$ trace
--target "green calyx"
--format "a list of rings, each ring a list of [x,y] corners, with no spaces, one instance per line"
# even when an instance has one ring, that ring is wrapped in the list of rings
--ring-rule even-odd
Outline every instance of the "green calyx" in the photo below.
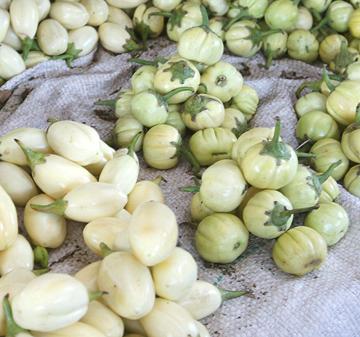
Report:
[[[183,9],[181,5],[180,7],[176,8],[172,11],[171,12],[163,11],[155,12],[150,14],[149,16],[161,16],[169,18],[168,23],[170,26],[171,30],[173,30],[177,25],[177,27],[181,27],[183,17],[188,13],[184,10]]]
[[[97,300],[103,296],[103,295],[107,295],[108,294],[107,292],[99,291],[91,291],[87,294],[89,295],[89,300],[90,302],[93,301]]]
[[[136,151],[135,150],[136,145],[140,137],[143,136],[143,131],[139,132],[132,138],[128,147],[128,155],[134,158],[135,156]]]
[[[266,226],[274,226],[278,227],[279,231],[284,231],[287,227],[287,223],[292,215],[300,213],[308,212],[316,208],[318,208],[318,206],[296,209],[289,210],[283,205],[277,201],[274,201],[274,205],[273,209],[265,212],[265,214],[269,217],[268,221],[263,225]]]
[[[335,60],[334,61],[335,66],[334,67],[334,72],[336,73],[343,74],[347,67],[348,66],[354,62],[354,54],[351,53],[348,49],[347,43],[343,40],[341,43],[340,51],[336,56]]]
[[[231,130],[235,135],[237,138],[246,131],[248,130],[248,126],[246,122],[242,123],[239,119],[235,117],[235,119],[236,127],[231,129]]]
[[[66,63],[71,69],[72,65],[72,62],[77,58],[78,58],[82,50],[80,49],[76,49],[74,43],[69,43],[68,46],[67,51],[63,54],[56,56],[54,56],[50,59],[55,60],[62,60],[66,61]]]
[[[6,323],[6,336],[9,337],[16,337],[18,334],[23,333],[28,333],[28,331],[20,327],[14,320],[12,310],[9,299],[9,294],[8,294],[3,298],[2,305]]]
[[[181,61],[171,62],[169,62],[170,67],[169,67],[163,71],[166,72],[170,72],[171,74],[171,81],[175,81],[178,80],[181,84],[185,84],[186,79],[191,78],[193,78],[195,74],[195,71],[190,67],[186,61],[182,60]]]
[[[207,105],[210,101],[214,100],[210,97],[206,96],[199,94],[201,95],[194,95],[188,99],[185,103],[184,107],[184,111],[191,116],[191,120],[195,122],[197,115],[203,111],[207,110]]]
[[[49,272],[49,268],[44,268],[40,269],[36,269],[32,271],[34,275],[39,276],[40,276]]]
[[[48,267],[49,261],[49,257],[47,249],[45,247],[37,246],[36,246],[33,251],[34,253],[34,264],[42,269],[47,269]]]
[[[158,64],[163,64],[167,62],[167,59],[163,57],[157,57],[153,59],[155,60],[148,60],[137,58],[130,58],[129,57],[128,62],[135,63],[141,65],[147,65],[157,67],[160,65]]]
[[[319,175],[317,174],[312,174],[311,179],[311,185],[314,189],[315,190],[317,195],[320,196],[320,195],[322,191],[322,185],[331,175],[335,169],[335,168],[339,166],[342,162],[341,160],[338,161],[330,165],[328,169],[323,173]]]
[[[14,140],[19,146],[25,155],[27,160],[27,162],[32,171],[33,169],[34,171],[35,166],[40,164],[44,164],[46,161],[46,155],[40,152],[34,151],[27,147],[26,147],[24,143],[17,139],[14,139]]]
[[[151,180],[152,182],[158,185],[162,184],[160,183],[163,182],[167,182],[167,181],[164,177],[160,176],[157,176],[155,179]]]
[[[221,296],[223,302],[229,300],[237,298],[245,295],[249,295],[250,293],[249,291],[243,290],[235,291],[227,290],[222,288],[218,288],[219,292],[220,292]]]
[[[103,242],[101,242],[99,246],[100,248],[100,253],[103,258],[113,253],[113,250],[107,245]]]
[[[198,161],[192,153],[181,141],[177,142],[171,142],[171,146],[172,145],[176,148],[177,152],[176,152],[175,156],[179,156],[184,157],[186,161],[190,164],[193,172],[195,176],[198,176],[200,171],[201,167]]]
[[[59,199],[54,201],[54,202],[47,205],[30,204],[30,207],[35,210],[41,212],[55,214],[60,216],[64,216],[68,203],[68,201],[61,199]]]
[[[291,153],[288,148],[286,144],[280,140],[281,127],[281,123],[279,118],[277,118],[276,121],[275,129],[273,138],[269,141],[265,141],[264,144],[262,151],[259,153],[262,155],[266,155],[274,157],[277,161],[277,165],[280,165],[280,160],[289,160],[291,157]]]
[[[328,17],[327,16],[322,19],[321,20],[321,16],[319,16],[320,21],[318,20],[319,21],[316,26],[311,29],[310,28],[310,32],[314,34],[315,33],[319,31],[321,31],[321,29],[325,27],[329,22],[330,21]]]
[[[201,27],[208,28],[209,24],[209,18],[207,10],[205,6],[204,5],[200,5],[200,9],[202,17],[202,23]]]
[[[230,29],[232,25],[241,20],[246,19],[251,19],[251,15],[249,13],[248,9],[241,7],[235,7],[237,8],[241,10],[241,11],[238,15],[231,19],[227,20],[228,21],[224,23],[223,29],[226,31]]]
[[[32,39],[28,37],[27,37],[22,40],[22,57],[24,61],[26,61],[31,50],[32,51],[41,51],[41,50],[35,39]]]
[[[280,29],[276,29],[270,30],[264,32],[257,28],[246,27],[249,31],[249,35],[244,39],[251,40],[254,45],[255,46],[259,46],[262,42],[264,38],[270,35],[277,33],[282,32]]]

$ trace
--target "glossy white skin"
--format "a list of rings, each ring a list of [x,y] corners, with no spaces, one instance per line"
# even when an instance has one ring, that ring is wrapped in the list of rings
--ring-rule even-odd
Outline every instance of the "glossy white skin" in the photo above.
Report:
[[[50,11],[51,5],[51,4],[50,0],[35,0],[36,3],[38,8],[39,16],[39,21],[41,21],[47,17]]]
[[[50,17],[58,21],[67,29],[76,29],[86,25],[88,21],[90,16],[85,7],[81,3],[64,1],[57,1],[51,5],[50,13]]]
[[[75,188],[67,194],[63,199],[68,202],[65,212],[65,216],[73,220],[81,222],[89,222],[102,217],[111,217],[114,215],[124,207],[127,201],[127,197],[112,185],[103,183],[88,183]]]
[[[77,272],[74,276],[76,278],[86,287],[89,292],[94,292],[100,290],[98,289],[97,280],[99,271],[101,263],[101,261],[96,261],[86,266]]]
[[[89,305],[88,310],[85,316],[81,320],[81,322],[85,323],[95,328],[101,332],[107,337],[122,337],[124,333],[124,325],[122,319],[112,311],[99,301],[92,301]]]
[[[124,221],[125,222],[129,223],[131,218],[131,214],[125,209],[122,209],[122,210],[115,214],[115,217],[120,219]]]
[[[32,270],[34,266],[34,258],[33,251],[29,243],[23,236],[19,234],[16,239],[14,243],[7,249],[0,252],[0,274],[4,275],[16,269],[20,268],[24,268],[30,270]]]
[[[75,278],[65,274],[52,273],[48,273],[38,277],[27,284],[25,288],[12,299],[11,303],[14,319],[19,325],[25,329],[46,332],[56,330],[72,324],[76,322],[84,316],[87,310],[89,302],[89,296],[87,290],[83,284]]]
[[[55,199],[61,198],[77,187],[91,182],[95,182],[96,178],[89,173],[86,169],[75,163],[60,156],[50,154],[45,157],[45,163],[40,163],[33,168],[32,173],[33,178],[38,187],[46,194]]]
[[[164,203],[164,197],[161,189],[159,185],[154,182],[145,180],[144,181],[140,181],[134,186],[133,190],[129,193],[128,198],[128,202],[125,208],[132,214],[138,206],[145,202],[151,201],[155,201],[159,202]]]
[[[240,170],[235,161],[226,159],[217,162],[205,170],[202,176],[202,182],[200,188],[200,196],[205,205],[216,212],[230,212],[237,208],[240,204],[245,192],[246,182]]]
[[[220,292],[217,287],[207,282],[199,280],[195,282],[190,291],[181,299],[177,303],[186,309],[191,315],[194,319],[199,320],[204,318],[210,315],[216,311],[221,306],[222,302],[222,297]]]
[[[82,50],[81,51],[78,56],[80,57],[88,54],[96,48],[98,41],[99,37],[96,29],[92,27],[88,26],[86,26],[73,30],[69,31],[69,43],[74,43],[76,49]]]
[[[11,47],[17,51],[20,51],[22,48],[22,43],[20,39],[16,34],[10,25],[6,34],[4,38],[3,43]]]
[[[128,223],[122,220],[117,218],[108,217],[106,218],[99,218],[87,224],[83,230],[83,234],[84,240],[88,248],[96,254],[101,256],[101,251],[100,244],[105,243],[111,250],[115,250],[114,243],[118,235],[122,235],[125,231],[126,234],[128,227]]]
[[[0,44],[0,78],[7,80],[21,73],[25,70],[25,64],[20,54],[16,50],[11,47],[4,44]]]
[[[224,50],[224,46],[222,40],[215,33],[211,32],[206,32],[203,28],[199,27],[195,27],[187,30],[182,34],[180,36],[179,41],[177,46],[179,55],[190,60],[199,62],[208,65],[212,65],[219,61],[223,54]]]
[[[198,337],[198,330],[194,320],[184,308],[174,302],[158,298],[157,297],[153,310],[146,316],[140,320],[148,337],[170,336],[173,337]]]
[[[0,184],[0,252],[10,247],[14,243],[17,238],[18,232],[18,227],[17,212],[14,204],[10,197],[6,192]]]
[[[0,8],[0,41],[1,43],[4,39],[10,26],[10,17],[9,13],[5,10]]]
[[[52,151],[47,141],[45,132],[42,130],[34,128],[19,128],[11,131],[4,135],[0,137],[0,156],[1,160],[5,161],[22,166],[26,166],[27,164],[26,156],[24,154],[22,150],[14,140],[15,139],[19,140],[32,150],[37,151],[43,153],[51,153]]]
[[[26,231],[30,238],[31,242],[35,245],[47,248],[56,248],[62,245],[66,237],[67,231],[67,227],[65,218],[59,215],[41,212],[35,210],[30,206],[31,204],[44,205],[52,203],[55,200],[44,194],[39,194],[28,201],[24,211],[24,224]]]
[[[157,296],[166,299],[174,301],[178,300],[185,296],[190,290],[197,278],[197,265],[192,255],[183,249],[178,247],[176,247],[168,258],[162,262],[152,267],[152,273]]]
[[[100,137],[95,129],[87,125],[78,122],[67,120],[54,122],[47,130],[47,139],[49,144],[56,154],[58,154],[80,165],[85,166],[97,162],[101,158]]]
[[[77,322],[64,328],[50,332],[32,332],[33,336],[36,337],[91,337],[106,337],[103,333],[91,326],[87,324],[81,322]]]
[[[119,8],[125,9],[134,8],[147,1],[148,0],[107,0],[107,3],[112,6]]]
[[[43,52],[48,55],[52,56],[56,56],[65,53],[67,49],[68,45],[68,33],[66,29],[56,20],[52,19],[46,19],[40,23],[37,33],[37,39],[40,47]]]
[[[153,307],[155,299],[155,292],[153,283],[149,269],[142,264],[132,254],[125,252],[117,252],[111,254],[104,258],[100,266],[98,277],[98,285],[100,290],[108,293],[102,297],[103,301],[116,313],[122,317],[135,320],[140,318],[149,313]]]
[[[16,206],[25,206],[29,199],[38,194],[39,192],[34,182],[29,174],[25,170],[20,167],[10,163],[4,162],[0,162],[0,184],[6,191],[14,202]]]
[[[12,0],[9,8],[11,23],[12,27],[18,36],[22,39],[28,37],[32,39],[36,33],[39,21],[39,12],[37,4],[35,0]]]
[[[163,11],[170,11],[172,10],[182,2],[182,0],[154,0],[153,2],[154,6],[158,8]]]
[[[38,65],[38,64],[46,61],[49,60],[49,56],[45,55],[43,52],[39,51],[30,51],[27,58],[25,62],[26,68],[30,68],[35,66]]]
[[[197,327],[199,335],[199,337],[211,337],[209,332],[206,327],[202,324],[200,322],[196,321],[195,323]]]
[[[125,12],[119,8],[113,7],[114,6],[109,6],[109,13],[108,17],[107,22],[114,23],[119,25],[123,28],[128,27],[128,28],[132,28],[133,26],[132,21],[126,12]]]
[[[319,92],[311,92],[299,98],[296,103],[294,107],[297,114],[299,118],[305,114],[305,113],[318,110],[319,111],[327,112],[326,111],[326,103],[327,97]]]
[[[109,183],[115,186],[123,193],[127,195],[132,191],[137,181],[139,173],[139,165],[138,160],[131,155],[124,154],[118,156],[107,162],[101,173],[99,178],[99,182]]]
[[[5,295],[9,294],[10,302],[14,296],[18,293],[31,281],[37,277],[29,270],[22,268],[18,268],[8,273],[0,278],[0,299],[1,304]],[[0,333],[1,337],[6,335],[6,327],[5,318],[2,305],[0,308]]]
[[[103,0],[81,0],[81,4],[85,7],[89,14],[90,15],[87,24],[91,26],[98,26],[107,21],[108,15],[109,15],[109,11],[107,3]]]
[[[124,46],[130,37],[129,33],[126,30],[122,25],[117,24],[109,22],[105,22],[105,23],[99,26],[99,36],[102,46],[106,49],[112,52],[117,53],[122,53],[126,51]]]
[[[132,252],[144,265],[153,266],[163,261],[170,256],[176,246],[178,235],[178,227],[175,215],[169,207],[159,202],[154,201],[150,201],[142,204],[135,210],[130,221],[129,236]]]

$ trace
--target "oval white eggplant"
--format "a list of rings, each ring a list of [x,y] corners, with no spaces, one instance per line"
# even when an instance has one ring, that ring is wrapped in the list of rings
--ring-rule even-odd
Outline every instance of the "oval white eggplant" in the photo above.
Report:
[[[101,332],[107,337],[123,337],[124,331],[124,324],[121,318],[103,304],[98,301],[92,301],[89,305],[88,310],[85,316],[81,320],[81,322],[85,323],[95,328]]]
[[[178,235],[178,227],[175,215],[169,207],[159,202],[154,201],[150,201],[144,203],[137,207],[132,216],[129,229],[129,237],[131,248],[133,253],[144,265],[153,266],[163,261],[170,256],[176,246]]]
[[[153,283],[149,269],[142,264],[133,256],[129,253],[125,252],[117,252],[109,255],[104,258],[101,264],[98,276],[98,286],[101,291],[108,292],[102,297],[106,304],[115,312],[122,317],[130,319],[138,319],[149,313],[153,307],[155,299],[155,292]]]
[[[11,47],[17,51],[20,51],[22,48],[22,43],[20,39],[16,34],[10,25],[3,41],[3,43]]]
[[[86,266],[77,272],[74,276],[87,288],[89,292],[94,292],[98,291],[97,279],[101,263],[101,261],[96,261]]]
[[[10,197],[6,192],[0,184],[0,252],[10,247],[16,240],[18,233],[18,227],[17,212],[14,204]]]
[[[10,26],[10,17],[9,13],[5,10],[0,8],[0,43],[4,40]]]
[[[168,258],[162,262],[152,267],[152,272],[156,293],[159,297],[170,300],[176,301],[185,296],[189,292],[197,278],[197,265],[192,255],[183,249],[178,247],[176,247]]]
[[[106,21],[108,17],[109,13],[109,9],[107,3],[103,0],[81,0],[81,4],[85,7],[89,14],[89,16],[88,25],[97,27]]]
[[[0,274],[4,275],[16,269],[21,268],[32,270],[34,266],[34,256],[32,248],[28,241],[23,236],[19,234],[14,243],[10,247],[5,250],[0,252]]]
[[[109,6],[109,13],[108,17],[107,22],[114,23],[119,25],[123,28],[127,28],[125,27],[131,28],[134,26],[133,25],[132,21],[126,12],[125,12],[119,8],[113,7],[114,6]]]
[[[54,122],[47,130],[47,139],[49,144],[55,153],[82,166],[85,166],[96,162],[101,159],[100,139],[99,135],[95,129],[87,125],[78,122],[67,120]]]
[[[96,254],[101,256],[102,254],[100,244],[104,243],[112,250],[117,250],[114,244],[119,234],[122,237],[127,235],[128,228],[129,224],[125,222],[120,219],[113,217],[108,217],[106,218],[99,218],[87,224],[83,230],[83,234],[84,240],[88,248]]]
[[[106,49],[112,52],[117,53],[122,53],[126,51],[126,44],[128,39],[130,39],[130,35],[122,25],[117,24],[109,22],[105,22],[105,23],[99,26],[99,36],[102,46]]]
[[[96,48],[99,39],[98,34],[96,29],[90,26],[85,26],[80,28],[73,30],[69,32],[69,43],[74,43],[75,48],[81,51],[78,56],[80,57],[88,54]]]
[[[32,332],[33,336],[36,337],[92,337],[106,337],[104,334],[95,328],[89,325],[82,322],[78,322],[61,329],[60,329],[50,332]]]
[[[197,327],[195,321],[184,308],[174,302],[158,298],[157,297],[153,310],[146,316],[140,320],[148,337],[170,336],[175,337],[197,337],[199,336]]]
[[[69,39],[67,30],[56,20],[52,19],[46,19],[40,23],[37,33],[37,39],[40,49],[46,54],[52,56],[56,56],[65,53],[68,47],[68,41]]]
[[[33,197],[39,193],[39,191],[30,175],[22,168],[11,163],[4,162],[0,162],[0,184],[10,196],[16,206],[24,207],[28,201]]]
[[[35,36],[38,26],[39,20],[39,13],[38,6],[35,0],[12,0],[9,8],[11,23],[12,27],[21,40],[27,37],[31,39]]]
[[[4,44],[0,44],[0,78],[7,80],[21,73],[26,69],[25,64],[20,54],[16,50],[11,47]]]
[[[41,21],[45,19],[48,15],[50,11],[51,5],[51,4],[50,0],[35,0],[36,3],[38,7],[39,17],[39,21]]]
[[[28,201],[24,211],[24,226],[33,244],[47,248],[56,248],[62,245],[66,237],[67,231],[66,219],[63,216],[59,215],[41,212],[35,210],[30,206],[31,204],[44,205],[54,202],[55,200],[44,194],[39,194]]]
[[[56,20],[62,24],[66,29],[76,29],[86,25],[89,19],[89,14],[84,6],[80,3],[76,2],[61,1],[57,1],[52,3],[50,11],[50,17]]]
[[[17,139],[19,140],[28,147],[33,150],[39,152],[46,154],[47,153],[51,153],[52,151],[47,141],[45,132],[43,130],[34,128],[19,128],[11,131],[0,137],[0,159],[4,161],[8,162],[22,166],[27,166],[27,161],[26,156],[22,150],[14,140]]]
[[[14,319],[16,323],[25,329],[44,332],[52,331],[73,324],[83,317],[87,312],[89,301],[88,291],[82,283],[75,278],[65,274],[53,273],[48,273],[38,277],[30,282],[13,298],[11,302]]]

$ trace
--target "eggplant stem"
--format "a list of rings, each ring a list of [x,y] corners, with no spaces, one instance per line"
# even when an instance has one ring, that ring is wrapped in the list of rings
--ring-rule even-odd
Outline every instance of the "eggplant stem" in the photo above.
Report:
[[[221,295],[222,299],[223,302],[229,300],[237,298],[249,294],[249,291],[245,290],[234,291],[228,290],[222,288],[218,288],[219,291]]]
[[[46,248],[41,246],[36,246],[33,251],[34,253],[34,260],[35,264],[43,269],[47,269],[48,268],[49,258],[48,252]]]
[[[19,326],[14,320],[12,310],[9,299],[9,294],[6,294],[4,298],[3,297],[2,305],[5,317],[6,323],[6,336],[11,337],[16,337],[18,334],[23,333],[28,333],[28,331]]]
[[[336,167],[338,167],[342,162],[342,160],[340,160],[330,165],[328,169],[323,173],[319,175],[317,175],[317,177],[321,185],[330,177]]]
[[[193,185],[191,186],[187,186],[181,187],[180,186],[179,191],[184,192],[192,193],[196,193],[200,191],[200,186],[195,185],[195,186]]]
[[[107,295],[109,293],[102,291],[91,291],[87,294],[89,295],[89,300],[90,302],[93,301],[97,300],[103,296],[103,295]]]
[[[14,139],[14,140],[18,145],[21,149],[26,157],[27,161],[28,164],[32,171],[34,169],[36,165],[43,164],[46,162],[46,155],[40,152],[34,151],[27,147],[26,146],[23,142],[18,139]]]
[[[296,214],[302,213],[309,212],[315,209],[318,209],[319,207],[319,205],[315,205],[315,206],[303,208],[288,210],[286,210],[281,212],[281,216],[290,216]]]
[[[65,214],[65,211],[67,207],[68,203],[67,201],[62,199],[59,199],[47,205],[30,204],[30,207],[33,209],[41,212],[54,214],[62,216]]]

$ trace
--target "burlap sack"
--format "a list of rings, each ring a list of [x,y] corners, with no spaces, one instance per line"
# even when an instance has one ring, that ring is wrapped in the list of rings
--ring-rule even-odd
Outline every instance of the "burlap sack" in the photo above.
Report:
[[[351,225],[345,238],[329,251],[327,262],[320,270],[301,278],[286,275],[277,269],[271,259],[272,240],[263,240],[251,238],[249,248],[235,263],[223,266],[204,264],[198,257],[193,246],[194,229],[189,223],[189,209],[190,195],[178,191],[179,187],[191,183],[191,177],[186,164],[181,164],[178,168],[161,173],[168,181],[162,185],[168,204],[176,213],[181,230],[179,244],[193,253],[199,263],[200,278],[230,289],[251,289],[254,293],[254,298],[245,297],[225,303],[217,313],[204,321],[213,336],[230,337],[306,337],[351,337],[360,336],[360,254],[359,250],[360,234],[360,200],[343,189],[339,201],[350,214]],[[26,126],[46,128],[49,117],[75,120],[89,124],[96,128],[105,140],[110,135],[114,122],[107,120],[109,115],[96,112],[94,101],[108,97],[120,89],[129,86],[129,79],[135,67],[126,62],[128,55],[113,56],[101,50],[77,61],[74,69],[69,70],[62,61],[41,64],[6,83],[0,90],[12,90],[10,98],[0,112],[0,135],[16,127]],[[244,75],[247,83],[256,88],[262,101],[252,124],[259,126],[273,126],[275,116],[280,116],[283,123],[282,135],[291,145],[296,145],[294,130],[296,119],[293,106],[295,100],[294,91],[303,79],[318,78],[321,68],[290,60],[281,60],[268,70],[261,66],[264,61],[260,55],[250,60],[225,55],[225,60],[235,65]],[[69,223],[69,234],[65,245],[51,254],[51,270],[73,273],[96,258],[84,245],[82,237],[83,224]],[[156,55],[169,55],[175,52],[175,47],[164,40],[153,41],[151,50],[143,54],[144,58]],[[159,172],[142,165],[140,179],[158,176]],[[7,93],[2,93],[2,99]]]

